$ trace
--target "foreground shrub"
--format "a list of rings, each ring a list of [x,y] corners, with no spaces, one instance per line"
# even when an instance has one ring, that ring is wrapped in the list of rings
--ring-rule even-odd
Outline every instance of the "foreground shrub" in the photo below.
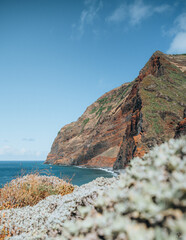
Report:
[[[83,220],[78,220],[74,222],[69,221],[64,224],[64,228],[62,234],[58,239],[77,239],[96,240],[100,239],[109,240],[141,240],[186,239],[186,137],[178,140],[171,140],[167,143],[153,149],[149,154],[145,155],[142,159],[138,158],[133,159],[123,175],[122,175],[114,188],[100,196],[96,202],[94,208],[88,207],[81,207],[79,210],[82,216]]]
[[[5,186],[1,189],[0,190],[0,210],[12,208],[23,207],[28,205],[32,206],[36,204],[41,200],[45,198],[50,195],[58,195],[58,194],[62,195],[62,196],[70,193],[73,192],[74,188],[70,183],[59,178],[52,176],[42,176],[38,174],[40,173],[34,173],[36,174],[32,174],[24,176],[24,177],[13,180],[9,183],[5,184]]]
[[[10,231],[5,228],[7,227],[3,227],[3,228],[0,232],[0,240],[4,240],[6,237],[10,237],[11,236],[9,232]]]

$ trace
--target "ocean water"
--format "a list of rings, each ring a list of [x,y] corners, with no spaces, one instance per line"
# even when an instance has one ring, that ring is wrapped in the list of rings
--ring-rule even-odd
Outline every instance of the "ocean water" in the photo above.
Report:
[[[24,175],[37,171],[42,175],[50,175],[55,176],[66,179],[71,179],[71,183],[79,186],[83,184],[87,183],[97,178],[98,177],[109,177],[107,178],[113,177],[113,173],[111,172],[99,169],[86,168],[82,168],[73,166],[60,166],[43,164],[45,163],[42,161],[0,161],[0,189],[6,183],[11,181],[11,180]]]

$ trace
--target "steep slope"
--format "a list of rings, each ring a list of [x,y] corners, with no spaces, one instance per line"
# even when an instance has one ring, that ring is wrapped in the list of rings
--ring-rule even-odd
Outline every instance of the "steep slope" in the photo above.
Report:
[[[121,108],[127,95],[131,90],[133,84],[127,83],[105,94],[94,103],[86,109],[85,113],[75,122],[68,124],[60,130],[52,146],[51,152],[50,152],[45,163],[78,165],[83,164],[94,166],[101,166],[99,167],[107,166],[112,167],[116,160],[127,124],[126,123],[128,120],[126,114],[123,114]]]
[[[46,163],[76,165],[84,165],[102,167],[114,167],[115,169],[124,168],[133,157],[138,156],[142,156],[152,148],[155,144],[159,144],[175,136],[176,127],[183,117],[183,113],[186,101],[185,95],[186,81],[186,55],[167,55],[158,51],[154,53],[145,66],[140,72],[138,77],[132,83],[127,83],[105,94],[89,107],[85,112],[77,121],[67,125],[60,130],[52,146],[51,151],[48,155]]]
[[[185,70],[186,62],[186,55],[169,56],[157,51],[152,56],[140,73],[135,82],[136,96],[131,92],[131,97],[132,101],[138,95],[143,103],[139,106],[133,105],[133,112],[131,120],[127,127],[117,159],[114,165],[114,169],[124,168],[133,157],[142,156],[151,149],[154,145],[158,145],[174,137],[176,127],[179,121],[182,120],[186,99],[185,90],[186,92],[186,74]]]

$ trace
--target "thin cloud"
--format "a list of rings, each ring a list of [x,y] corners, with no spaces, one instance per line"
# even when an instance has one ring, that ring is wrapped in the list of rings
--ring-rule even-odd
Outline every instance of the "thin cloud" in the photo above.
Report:
[[[22,141],[33,142],[36,140],[33,138],[23,138]]]
[[[122,4],[117,8],[114,11],[110,16],[106,18],[107,23],[108,22],[117,23],[126,21],[129,22],[130,25],[134,26],[141,23],[144,20],[150,17],[155,14],[160,14],[170,9],[170,6],[166,4],[154,6],[149,4],[149,5],[144,3],[142,0],[137,0],[130,4]]]
[[[186,53],[186,18],[186,13],[181,13],[175,20],[173,26],[173,28],[169,31],[172,36],[173,34],[173,38],[169,48],[167,52],[167,53],[171,54],[175,54]]]
[[[170,10],[170,6],[166,4],[162,5],[161,5],[154,8],[154,12],[161,13],[165,12],[166,11]]]
[[[174,23],[175,24],[175,28],[178,28],[182,31],[186,31],[186,13],[183,13],[177,17]]]
[[[10,152],[11,151],[11,147],[9,146],[4,146],[0,148],[0,155],[4,155]]]
[[[73,37],[74,35],[79,38],[83,36],[85,32],[87,26],[93,25],[94,21],[97,19],[99,11],[102,9],[103,5],[102,1],[100,0],[85,0],[84,4],[85,6],[85,7],[81,13],[79,21],[77,24],[73,24],[72,29],[73,27]]]
[[[9,145],[6,145],[0,148],[0,156],[5,157],[3,158],[11,157],[17,159],[15,158],[25,159],[25,160],[30,157],[31,157],[30,160],[33,158],[37,158],[36,159],[43,157],[46,153],[39,151],[29,150],[23,147],[19,149],[13,147]]]
[[[108,22],[120,22],[124,21],[127,16],[127,5],[125,4],[120,5],[116,10],[115,8],[114,12],[106,19]]]
[[[186,32],[181,32],[177,34],[176,35],[170,45],[170,48],[168,49],[168,53],[174,54],[172,53],[177,54],[186,53]]]
[[[139,24],[143,19],[147,18],[152,15],[151,7],[150,5],[146,5],[142,2],[144,1],[139,0],[137,1],[135,1],[134,4],[130,5],[129,7],[129,11],[130,23],[133,25]]]
[[[0,148],[0,155],[24,155],[28,152],[27,151],[25,148],[17,149],[13,148],[12,146],[6,145]]]

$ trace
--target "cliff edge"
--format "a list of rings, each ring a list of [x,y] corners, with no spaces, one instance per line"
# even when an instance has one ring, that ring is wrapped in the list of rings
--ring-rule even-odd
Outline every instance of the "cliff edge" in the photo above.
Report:
[[[137,156],[141,157],[146,153],[154,146],[162,143],[175,136],[175,132],[179,124],[182,120],[186,102],[185,89],[186,91],[186,55],[167,55],[159,51],[153,54],[136,79],[130,83],[126,83],[102,96],[95,102],[87,108],[83,115],[76,121],[65,126],[61,129],[53,143],[51,150],[47,157],[46,163],[66,165],[82,165],[94,167],[112,167],[115,169],[125,168],[133,157]]]

